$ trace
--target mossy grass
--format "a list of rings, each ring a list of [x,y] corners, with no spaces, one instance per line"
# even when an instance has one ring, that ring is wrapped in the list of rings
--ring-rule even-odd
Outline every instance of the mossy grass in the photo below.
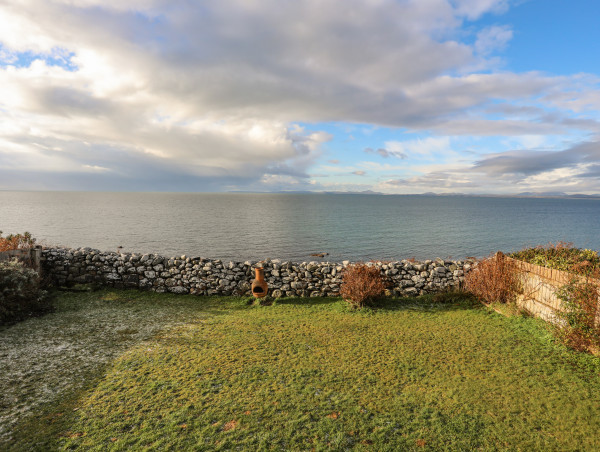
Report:
[[[466,297],[456,295],[380,301],[372,307],[355,311],[340,299],[281,299],[271,306],[249,305],[242,299],[178,297],[144,293],[100,291],[65,295],[56,313],[38,320],[52,322],[78,308],[83,315],[98,304],[126,310],[134,306],[147,315],[167,316],[172,320],[151,336],[132,341],[116,357],[90,374],[85,383],[58,404],[48,404],[18,425],[10,442],[0,445],[0,449],[27,450],[287,450],[598,450],[600,446],[600,359],[570,351],[554,341],[543,321],[519,316],[504,317]]]

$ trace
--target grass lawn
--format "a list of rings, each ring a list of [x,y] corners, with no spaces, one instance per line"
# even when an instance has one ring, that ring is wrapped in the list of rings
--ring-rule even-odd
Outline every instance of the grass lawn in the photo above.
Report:
[[[284,299],[271,306],[250,306],[235,298],[202,298],[122,291],[61,294],[56,313],[0,329],[0,354],[12,375],[34,373],[24,383],[8,379],[0,380],[12,396],[0,404],[0,416],[12,422],[11,432],[0,440],[0,450],[276,450],[599,450],[600,445],[600,358],[571,352],[554,343],[543,321],[520,317],[506,318],[469,300],[456,298],[449,303],[435,303],[433,298],[389,300],[372,309],[351,313],[340,299]],[[34,371],[12,362],[27,359],[27,353],[35,354]],[[52,397],[54,383],[61,390]],[[51,352],[43,354],[45,340]],[[53,352],[60,343],[63,352]],[[39,385],[47,388],[38,394]]]

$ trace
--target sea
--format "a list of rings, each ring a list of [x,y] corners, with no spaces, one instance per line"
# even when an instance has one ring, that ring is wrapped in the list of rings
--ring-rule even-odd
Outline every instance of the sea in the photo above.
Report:
[[[451,258],[484,257],[497,251],[510,252],[529,247],[564,241],[582,248],[600,250],[600,199],[536,198],[412,195],[191,193],[57,192],[30,192],[0,191],[0,228],[5,234],[29,231],[45,246],[91,247],[104,251],[152,253],[169,257],[182,255],[235,261],[277,259],[297,261],[352,261]],[[310,254],[325,254],[322,259]]]

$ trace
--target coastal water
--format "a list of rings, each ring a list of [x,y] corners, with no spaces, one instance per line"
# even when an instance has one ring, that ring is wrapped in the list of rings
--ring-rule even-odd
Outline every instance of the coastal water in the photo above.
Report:
[[[311,253],[329,253],[325,260],[396,260],[414,257],[418,259],[441,257],[463,258],[469,256],[482,257],[498,250],[508,252],[531,246],[560,241],[572,242],[577,247],[600,249],[600,199],[561,199],[390,195],[260,194],[107,193],[81,192],[0,192],[0,228],[4,234],[29,231],[44,244],[97,248],[104,251],[152,252],[168,256],[186,255],[233,260],[276,258],[298,261],[315,260]]]

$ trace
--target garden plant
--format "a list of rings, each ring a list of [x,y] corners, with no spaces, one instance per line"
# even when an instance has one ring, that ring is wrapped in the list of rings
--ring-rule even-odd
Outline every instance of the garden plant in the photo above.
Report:
[[[342,283],[340,289],[340,294],[349,304],[352,308],[359,309],[374,301],[384,293],[385,287],[384,279],[380,271],[377,267],[361,263],[357,263],[348,266],[344,271],[342,278]]]

